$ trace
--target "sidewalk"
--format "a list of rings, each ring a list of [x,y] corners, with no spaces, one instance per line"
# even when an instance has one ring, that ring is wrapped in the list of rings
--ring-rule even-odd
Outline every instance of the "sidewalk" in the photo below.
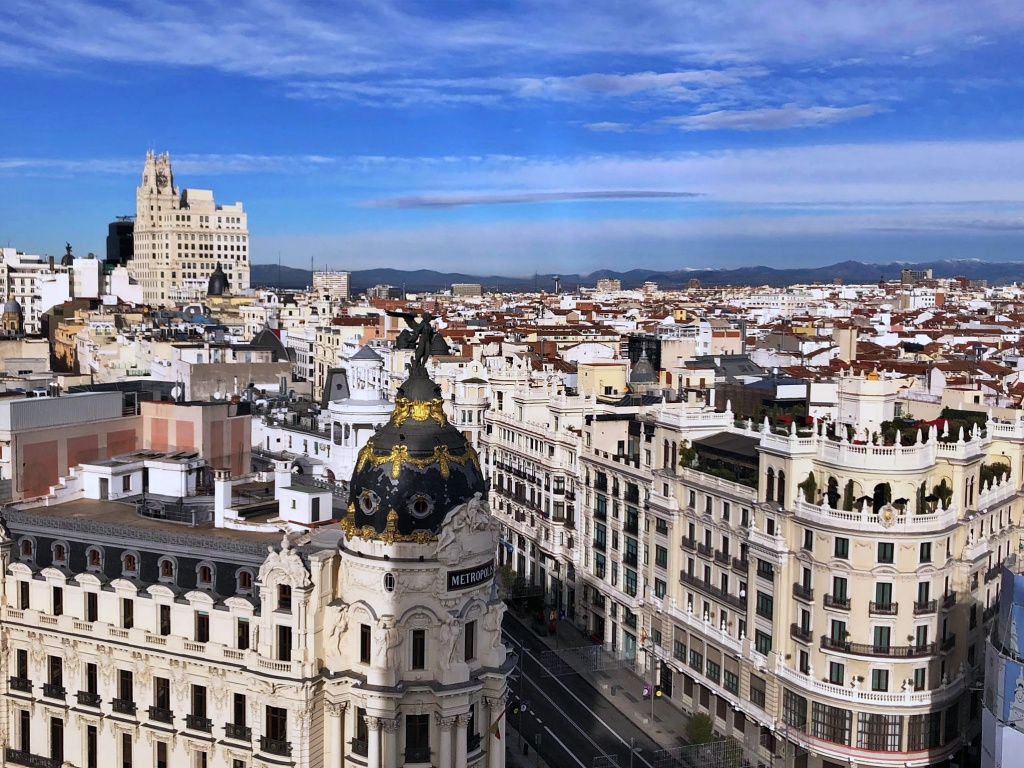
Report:
[[[518,731],[509,724],[503,736],[506,746],[506,768],[550,768],[549,764],[541,757],[533,747],[530,748],[529,756],[524,756],[518,745]]]
[[[579,660],[574,654],[562,652],[577,647],[594,645],[570,620],[557,621],[557,635],[540,636],[532,630],[529,620],[519,616],[513,609],[506,613],[530,631],[533,637],[554,651],[616,709],[625,714],[638,726],[659,749],[673,749],[687,744],[683,737],[689,717],[674,703],[665,697],[654,701],[654,719],[651,718],[651,701],[642,696],[645,683],[631,667],[595,671],[580,668]]]

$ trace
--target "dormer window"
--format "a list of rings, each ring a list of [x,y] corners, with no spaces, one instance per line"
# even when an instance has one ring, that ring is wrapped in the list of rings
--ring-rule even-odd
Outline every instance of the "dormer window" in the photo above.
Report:
[[[131,553],[124,553],[122,561],[124,575],[132,576],[137,574],[138,567],[138,563],[136,555]]]
[[[87,551],[87,568],[90,570],[102,570],[103,560],[102,551],[96,547],[90,547]]]
[[[197,573],[197,581],[200,587],[211,587],[213,583],[213,568],[208,564],[202,564],[198,566]]]
[[[160,580],[173,582],[175,579],[175,564],[173,560],[165,557],[160,560],[159,568],[160,570]]]
[[[243,593],[251,593],[253,590],[253,577],[251,572],[243,569],[238,571],[237,576],[237,591]]]
[[[291,610],[292,598],[292,593],[291,586],[282,584],[278,586],[277,595],[277,610]]]
[[[61,543],[55,543],[53,546],[53,563],[56,565],[65,565],[67,561],[67,549],[65,545]]]
[[[34,543],[31,539],[26,539],[21,540],[21,555],[23,559],[30,560],[34,558],[34,552],[35,548]]]

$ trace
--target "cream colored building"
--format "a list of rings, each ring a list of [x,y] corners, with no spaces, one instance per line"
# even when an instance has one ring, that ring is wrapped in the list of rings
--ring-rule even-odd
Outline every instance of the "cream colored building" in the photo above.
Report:
[[[168,306],[178,302],[195,300],[206,296],[209,277],[220,263],[226,275],[232,292],[243,292],[249,289],[250,257],[247,217],[241,204],[219,205],[215,203],[212,190],[180,189],[175,185],[169,154],[157,155],[151,151],[146,155],[141,184],[137,189],[137,210],[134,234],[134,256],[129,266],[132,276],[142,285],[145,302],[155,306]]]

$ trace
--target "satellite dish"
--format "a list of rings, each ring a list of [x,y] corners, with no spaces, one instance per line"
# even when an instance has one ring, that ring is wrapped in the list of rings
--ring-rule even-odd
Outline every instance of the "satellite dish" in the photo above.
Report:
[[[223,396],[221,392],[216,392],[214,393],[213,394],[213,398],[216,400],[221,400]]]
[[[172,388],[171,393],[172,398],[176,401],[180,401],[183,393],[181,387],[176,385]]]

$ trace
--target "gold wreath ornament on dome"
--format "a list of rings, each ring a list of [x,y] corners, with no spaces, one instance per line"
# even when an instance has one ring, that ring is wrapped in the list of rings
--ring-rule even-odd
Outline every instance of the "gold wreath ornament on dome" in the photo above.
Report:
[[[400,476],[402,466],[407,465],[422,469],[437,464],[443,478],[448,479],[450,472],[450,463],[464,465],[471,463],[480,471],[480,465],[477,453],[467,442],[465,453],[453,454],[446,445],[437,445],[430,456],[422,458],[415,458],[409,455],[408,446],[404,444],[397,444],[386,454],[379,456],[373,453],[373,441],[368,441],[359,454],[355,471],[360,472],[368,462],[374,466],[391,465],[390,473],[393,480]]]
[[[410,417],[415,421],[425,421],[431,417],[439,426],[444,426],[447,422],[443,409],[443,401],[440,397],[429,401],[411,401],[407,398],[400,398],[395,399],[395,407],[392,414],[392,420],[395,426],[400,426]]]

